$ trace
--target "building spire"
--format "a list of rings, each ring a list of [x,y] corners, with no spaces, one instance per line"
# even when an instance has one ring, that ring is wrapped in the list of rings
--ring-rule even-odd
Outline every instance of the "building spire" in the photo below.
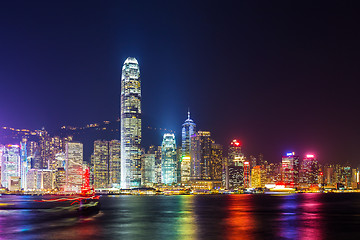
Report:
[[[188,119],[190,119],[190,111],[188,107]]]

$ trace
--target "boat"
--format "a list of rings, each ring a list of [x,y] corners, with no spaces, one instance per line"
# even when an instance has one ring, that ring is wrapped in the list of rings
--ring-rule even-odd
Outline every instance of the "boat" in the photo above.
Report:
[[[44,208],[56,210],[56,209],[63,210],[76,211],[84,213],[86,212],[99,211],[100,209],[100,205],[99,200],[100,196],[90,195],[91,196],[83,195],[73,195],[71,196],[51,196],[51,198],[50,198],[46,196],[39,200],[35,201],[39,203],[40,207],[40,208]]]

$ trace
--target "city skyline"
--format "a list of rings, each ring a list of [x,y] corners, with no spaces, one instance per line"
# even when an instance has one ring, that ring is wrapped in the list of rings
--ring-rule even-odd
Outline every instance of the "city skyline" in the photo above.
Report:
[[[96,0],[76,1],[14,0],[0,3],[0,239],[185,239],[189,240],[228,239],[347,239],[360,239],[360,158],[358,152],[360,144],[360,80],[360,1],[290,1],[286,0],[270,1],[100,1]]]
[[[120,7],[127,9],[122,16],[116,14],[120,6],[113,2],[113,10],[100,11],[106,7],[89,2],[83,10],[76,11],[71,8],[49,4],[45,6],[27,5],[17,8],[11,3],[6,3],[0,18],[9,24],[0,30],[5,33],[0,47],[2,52],[0,72],[4,91],[2,95],[0,125],[21,128],[38,129],[43,126],[50,131],[65,125],[83,126],[89,123],[115,119],[119,116],[120,67],[128,55],[138,59],[142,69],[143,85],[143,121],[145,125],[177,130],[177,141],[186,110],[191,107],[192,117],[201,130],[210,130],[216,141],[224,145],[235,138],[240,139],[249,154],[263,153],[270,162],[277,162],[283,152],[315,152],[323,162],[336,162],[358,164],[357,149],[359,145],[357,123],[359,119],[357,90],[358,36],[355,24],[359,18],[354,9],[340,3],[306,5],[266,3],[263,7],[253,3],[231,3],[218,6],[210,3],[205,8],[195,3],[189,9],[171,2],[162,6],[168,9],[163,20],[157,9],[148,13],[149,3],[139,7],[129,3]],[[335,24],[331,18],[334,13],[342,16]],[[154,140],[143,137],[145,145]],[[190,18],[184,19],[181,12],[186,12]],[[28,30],[35,32],[29,36]],[[60,12],[67,13],[65,18]],[[96,8],[97,15],[92,14]]]

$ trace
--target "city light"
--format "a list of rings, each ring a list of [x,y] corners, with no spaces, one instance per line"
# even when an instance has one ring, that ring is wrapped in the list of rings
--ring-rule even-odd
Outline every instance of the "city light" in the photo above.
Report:
[[[240,146],[241,145],[239,141],[235,139],[231,142],[231,145]]]

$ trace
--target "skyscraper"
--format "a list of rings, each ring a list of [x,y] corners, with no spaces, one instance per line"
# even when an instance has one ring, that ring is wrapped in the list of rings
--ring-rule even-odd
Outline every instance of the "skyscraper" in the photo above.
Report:
[[[1,163],[1,183],[3,187],[8,188],[10,187],[9,184],[11,177],[16,177],[20,178],[20,146],[18,145],[7,145],[4,149],[3,151]]]
[[[109,143],[109,183],[111,187],[115,187],[119,188],[120,187],[121,177],[121,145],[119,140],[111,140]]]
[[[175,135],[173,134],[164,134],[162,143],[161,168],[161,175],[162,183],[167,184],[169,184],[176,183],[177,179],[176,169],[177,165],[176,150],[176,146]]]
[[[317,185],[319,180],[319,165],[318,161],[313,154],[309,154],[303,159],[301,169],[301,181],[305,187],[306,186]]]
[[[282,166],[281,170],[282,176],[282,181],[286,186],[291,187],[296,187],[298,186],[299,178],[299,158],[300,157],[296,156],[294,152],[290,152],[285,154],[287,155],[282,157]]]
[[[226,163],[225,161],[225,178],[224,176],[225,184],[226,188],[231,189],[235,189],[244,187],[245,183],[249,182],[250,176],[246,179],[245,178],[245,174],[250,175],[250,165],[245,167],[244,165],[245,159],[244,155],[241,150],[241,146],[240,142],[235,139],[230,143],[230,145],[228,149],[228,158]]]
[[[248,188],[250,187],[251,175],[250,167],[250,163],[249,161],[245,161],[243,162],[244,170],[244,181],[243,179],[244,184],[244,188]]]
[[[92,158],[94,170],[94,184],[95,188],[107,188],[109,184],[109,145],[108,141],[96,140],[94,143],[94,150]]]
[[[190,158],[191,140],[192,138],[190,137],[194,135],[196,129],[196,125],[190,117],[190,111],[188,111],[188,117],[185,121],[185,122],[182,126],[182,146],[181,167],[181,182],[186,182],[190,181],[191,157]]]
[[[210,170],[210,174],[211,180],[221,180],[222,175],[223,159],[223,149],[222,145],[212,142],[211,147],[211,162],[210,166],[211,166]]]
[[[121,111],[120,115],[121,121],[121,188],[139,187],[141,184],[141,151],[140,147],[141,141],[141,85],[139,65],[136,59],[129,56],[125,61],[122,68],[121,85]]]
[[[30,165],[30,164],[27,157],[27,140],[25,137],[20,143],[20,155],[21,177],[21,189],[22,187],[25,191],[26,189],[26,175],[31,166]]]
[[[251,170],[251,187],[254,188],[261,188],[265,186],[265,170],[259,165],[255,165]]]
[[[67,142],[66,145],[66,190],[72,192],[79,192],[81,191],[82,181],[82,175],[83,153],[83,144],[81,143],[71,142]]]
[[[143,154],[142,159],[142,169],[143,185],[148,187],[152,186],[155,182],[155,154]]]
[[[239,162],[244,162],[245,160],[244,155],[241,150],[241,145],[239,141],[235,139],[231,142],[231,143],[229,147],[228,154],[228,164],[231,165],[239,165]]]
[[[211,155],[212,141],[210,137],[211,133],[208,131],[199,131],[191,137],[191,174],[192,180],[211,180]]]
[[[148,154],[154,154],[155,156],[155,163],[154,167],[155,177],[154,183],[159,184],[161,183],[161,154],[162,156],[161,150],[161,146],[156,146],[156,147],[152,145],[152,146],[149,147]]]

